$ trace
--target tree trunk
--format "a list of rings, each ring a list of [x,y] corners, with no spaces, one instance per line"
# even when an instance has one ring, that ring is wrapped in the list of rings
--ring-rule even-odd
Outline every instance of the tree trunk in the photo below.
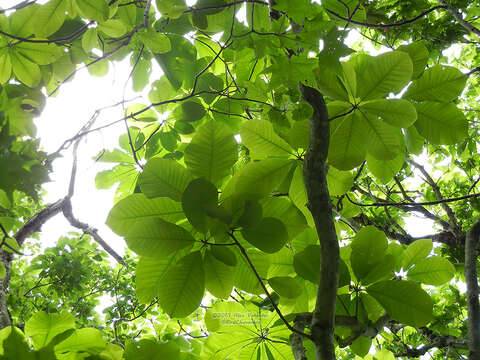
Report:
[[[308,207],[313,217],[321,246],[321,262],[319,282],[315,309],[313,313],[310,329],[316,351],[316,360],[330,360],[335,359],[334,328],[335,318],[335,310],[339,273],[339,246],[332,214],[332,206],[327,186],[327,180],[328,164],[326,163],[328,152],[330,130],[327,109],[322,94],[315,89],[300,84],[300,88],[303,98],[313,107],[313,114],[310,120],[310,145],[305,157],[303,175],[308,198]]]
[[[479,294],[479,290],[477,274],[477,247],[480,235],[480,218],[467,233],[465,247],[465,274],[467,289],[468,330],[469,334],[469,360],[480,360],[480,315]]]

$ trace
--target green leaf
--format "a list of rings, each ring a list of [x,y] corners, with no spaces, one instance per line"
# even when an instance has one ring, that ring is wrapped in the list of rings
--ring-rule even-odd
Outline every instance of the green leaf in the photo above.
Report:
[[[205,275],[203,265],[202,256],[198,250],[184,257],[173,267],[168,271],[160,281],[158,295],[160,304],[164,311],[169,315],[177,318],[186,317],[197,309],[200,304],[204,294],[205,288]]]
[[[138,299],[141,303],[146,304],[150,303],[158,294],[161,285],[160,281],[169,269],[173,267],[177,262],[185,253],[186,250],[181,250],[170,255],[170,256],[161,258],[155,257],[140,257],[135,269],[135,288]]]
[[[199,103],[194,101],[186,101],[181,104],[179,108],[182,110],[183,115],[181,119],[184,121],[188,122],[192,122],[197,121],[203,118],[206,113],[206,111],[203,106]]]
[[[4,264],[2,263],[4,262],[0,263],[0,278],[2,278],[3,279],[6,275],[6,269]]]
[[[467,76],[454,67],[440,65],[436,65],[426,70],[422,76],[417,80],[413,81],[404,95],[405,98],[420,101],[432,101],[449,102],[458,98],[461,94],[466,84]]]
[[[89,28],[84,33],[81,41],[83,50],[87,53],[89,53],[95,48],[100,48],[100,44],[99,42],[97,28]]]
[[[318,284],[319,277],[320,273],[321,257],[321,249],[319,245],[309,245],[303,250],[295,254],[293,263],[296,273],[301,277],[315,284]]]
[[[369,126],[359,112],[355,111],[353,113],[334,120],[330,123],[330,131],[331,135],[328,153],[328,161],[336,168],[342,170],[349,170],[361,164],[365,158],[367,150],[368,144],[365,140],[366,134],[366,130]]]
[[[101,23],[107,20],[109,16],[109,6],[105,0],[76,0],[76,4],[81,15],[86,18],[97,21],[97,22]]]
[[[184,153],[186,166],[195,176],[203,177],[213,183],[217,183],[226,176],[232,173],[232,168],[237,160],[238,156],[237,144],[232,133],[228,127],[222,123],[212,120],[197,129],[195,134],[189,145],[186,148]]]
[[[253,159],[257,159],[272,156],[276,157],[281,156],[287,157],[291,155],[293,151],[289,144],[276,134],[271,123],[264,120],[251,120],[253,121],[244,122],[240,129],[240,134],[242,139],[242,143],[250,150],[250,154]]]
[[[199,92],[206,91],[213,92],[217,93],[204,93],[199,96],[208,104],[210,104],[218,97],[218,93],[220,93],[224,86],[223,79],[209,72],[201,76],[198,81],[197,85],[197,89]]]
[[[246,164],[236,176],[235,190],[239,193],[250,194],[258,196],[264,196],[277,189],[287,174],[293,164],[293,161],[286,159],[267,159]]]
[[[210,182],[202,178],[198,178],[191,181],[186,188],[182,196],[182,207],[189,222],[198,230],[204,233],[206,233],[208,229],[208,222],[207,211],[209,208],[213,208],[217,206],[218,196],[217,188]]]
[[[415,126],[419,133],[429,141],[434,144],[445,144],[445,145],[458,143],[468,135],[467,128],[467,121],[464,114],[452,103],[442,103],[427,101],[415,104],[418,116]]]
[[[229,266],[235,266],[237,263],[237,259],[235,253],[231,250],[225,245],[220,245],[216,246],[212,246],[211,249],[211,254],[218,260]]]
[[[64,54],[61,49],[61,48],[53,44],[41,44],[35,43],[21,42],[15,46],[15,50],[21,54],[30,61],[36,64],[41,65],[47,65],[53,63],[57,60]]]
[[[390,316],[395,320],[401,323],[415,327],[426,326],[433,318],[433,302],[429,295],[416,283],[408,281],[401,281],[389,280],[376,283],[367,288],[367,293],[376,299],[385,309]]]
[[[145,218],[147,219],[137,220],[125,236],[125,239],[130,249],[142,256],[149,257],[165,257],[176,251],[192,245],[195,241],[191,234],[181,227],[158,218]]]
[[[21,54],[14,51],[10,51],[10,56],[14,75],[18,78],[19,81],[30,87],[34,87],[38,85],[41,78],[41,74],[38,65],[32,62],[25,57]]]
[[[377,265],[381,263],[385,256],[388,243],[384,233],[372,226],[365,226],[355,236],[351,244],[351,253],[350,260],[353,271],[358,281],[362,281],[369,276],[372,271],[374,272]]]
[[[12,65],[10,56],[9,56],[7,51],[1,51],[0,54],[0,84],[4,84],[10,79],[12,70]]]
[[[176,19],[180,17],[183,13],[183,11],[187,9],[187,7],[184,0],[156,0],[156,4],[158,9],[162,14],[163,16],[168,17],[172,19]]]
[[[143,43],[148,49],[154,53],[161,54],[166,53],[171,51],[171,44],[169,38],[164,34],[157,32],[153,29],[149,29],[147,32],[141,33],[137,33]]]
[[[393,159],[384,161],[378,160],[372,156],[367,155],[367,166],[369,171],[378,179],[381,184],[385,184],[392,180],[395,175],[397,175],[403,166],[405,157],[405,153],[401,152]]]
[[[217,298],[228,299],[232,291],[234,283],[234,273],[231,267],[220,261],[213,255],[211,251],[206,251],[204,258],[205,282],[205,286],[208,291]],[[220,247],[218,246],[214,246],[211,248]]]
[[[398,50],[408,53],[412,61],[413,65],[413,71],[412,78],[414,79],[419,77],[423,72],[428,62],[429,52],[427,48],[424,43],[425,42],[419,41],[421,42],[414,42],[410,44],[406,45],[402,45],[398,47]]]
[[[176,201],[181,201],[183,192],[192,179],[192,175],[180,164],[173,160],[154,158],[147,162],[141,175],[138,182],[142,192],[149,198],[160,197],[169,197]]]
[[[324,94],[336,100],[349,101],[349,97],[340,75],[336,73],[331,68],[321,67],[314,70],[314,73],[317,85],[322,94]]]
[[[98,26],[98,30],[102,31],[102,32],[111,37],[115,37],[115,38],[123,36],[127,30],[126,26],[125,25],[122,21],[114,19],[110,19],[103,23]]]
[[[125,360],[151,360],[174,359],[178,359],[182,358],[179,347],[172,341],[165,343],[157,343],[154,339],[144,338],[137,341],[133,341],[127,340],[126,346],[124,354]],[[111,360],[120,360],[124,358],[120,358]]]
[[[104,349],[106,345],[106,341],[104,339],[100,330],[92,328],[83,328],[74,331],[70,336],[58,344],[54,347],[55,353],[60,354],[70,352],[74,353],[77,352],[82,352],[94,355],[99,353]]]
[[[353,352],[356,355],[362,357],[362,358],[368,354],[371,347],[372,341],[373,340],[364,336],[359,336],[358,338],[354,340],[350,346],[350,348]]]
[[[345,171],[341,171],[337,169],[332,166],[328,167],[327,180],[328,188],[330,195],[337,196],[342,195],[346,193],[351,189],[353,185],[354,175],[350,172]]]
[[[242,232],[243,237],[251,244],[261,250],[267,253],[273,253],[279,251],[284,245],[288,239],[288,232],[283,222],[278,219],[270,217],[266,217],[261,220],[257,226],[243,229]]]
[[[35,32],[38,37],[46,37],[54,33],[59,30],[63,23],[66,17],[67,1],[63,0],[51,0],[44,5],[40,6],[35,13],[34,24]]]
[[[413,265],[427,257],[430,253],[433,247],[432,239],[420,239],[408,245],[407,249],[403,252],[403,269],[407,270]]]
[[[25,325],[25,335],[31,339],[36,350],[46,347],[56,336],[70,329],[75,329],[75,317],[68,313],[57,313],[59,314],[52,313],[48,314],[42,311],[38,312],[27,321]]]
[[[125,111],[125,116],[130,116],[133,114],[135,114],[133,118],[129,119],[135,121],[150,122],[154,122],[158,120],[158,116],[157,115],[153,109],[147,109],[147,106],[143,104],[136,103],[129,106],[128,107]],[[136,113],[141,112],[138,114]]]
[[[364,132],[364,135],[368,135],[369,140],[368,145],[368,153],[379,160],[392,160],[399,152],[403,150],[403,139],[400,128],[394,127],[367,113],[362,112],[362,116],[364,116],[364,122],[367,124],[368,132]]]
[[[106,223],[114,232],[120,235],[126,235],[135,223],[144,219],[153,218],[160,218],[169,222],[175,222],[184,218],[183,210],[180,204],[168,198],[160,198],[148,199],[142,194],[133,194],[121,200],[111,209],[107,218]]]
[[[1,354],[0,356],[2,360],[15,360],[19,359],[24,360],[36,360],[34,354],[30,351],[29,346],[24,334],[17,327],[11,326],[12,327],[7,327],[1,330],[6,332],[5,334],[6,336],[0,349],[0,355],[3,351],[3,357]],[[2,337],[0,332],[0,334],[0,340]]]
[[[295,279],[287,276],[281,276],[277,277],[273,277],[267,280],[269,284],[273,290],[283,297],[290,298],[296,298],[301,295],[303,290]]]
[[[448,282],[452,279],[455,274],[455,268],[447,259],[437,256],[434,256],[418,261],[414,267],[409,270],[407,275],[408,279],[421,282],[430,285],[438,286],[444,284]]]
[[[245,203],[244,210],[240,217],[238,218],[237,223],[240,226],[244,228],[253,227],[257,226],[262,219],[263,211],[262,205],[258,202],[253,200],[246,200]]]
[[[378,99],[365,102],[360,105],[359,109],[379,117],[390,125],[402,128],[406,128],[412,125],[417,120],[417,115],[415,107],[409,101],[400,99]]]
[[[357,78],[357,96],[363,101],[384,97],[391,93],[398,93],[406,86],[412,77],[413,69],[412,61],[407,53],[399,51],[392,51],[373,57],[363,55],[355,57],[351,60],[356,72]]]

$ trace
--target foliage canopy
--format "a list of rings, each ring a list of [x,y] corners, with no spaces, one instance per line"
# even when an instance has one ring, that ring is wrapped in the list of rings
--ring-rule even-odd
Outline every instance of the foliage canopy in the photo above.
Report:
[[[0,359],[269,359],[372,359],[415,358],[429,353],[432,358],[480,359],[480,307],[478,303],[477,258],[480,231],[478,182],[478,53],[480,4],[476,1],[453,0],[445,1],[270,0],[201,0],[187,3],[183,0],[47,0],[40,4],[29,0],[0,12],[0,263]],[[123,118],[106,126],[95,125],[99,110],[53,154],[40,150],[33,120],[66,81],[75,81],[75,74],[85,68],[93,76],[105,76],[113,62],[130,61],[132,92],[148,91],[148,103],[121,100]],[[96,229],[76,218],[72,210],[79,143],[93,132],[104,131],[120,121],[127,126],[115,149],[101,151],[96,161],[111,163],[111,168],[96,174],[97,189],[116,188],[115,201],[105,223],[126,241],[128,255],[120,257]],[[69,192],[52,205],[43,203],[41,185],[48,181],[52,161],[69,150],[74,152]],[[44,223],[60,212],[80,232],[61,237],[55,247],[40,250],[37,234]],[[411,236],[407,218],[418,216],[435,231],[427,236]],[[113,300],[101,316],[97,310],[102,294]],[[445,50],[453,46],[460,56],[447,58]],[[353,44],[345,39],[352,32],[360,39]],[[119,263],[114,266],[109,262],[107,252]]]

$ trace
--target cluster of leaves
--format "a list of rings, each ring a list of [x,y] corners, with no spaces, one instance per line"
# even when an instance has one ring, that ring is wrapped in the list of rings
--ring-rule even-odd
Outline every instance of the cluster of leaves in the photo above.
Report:
[[[391,224],[402,225],[402,211],[364,210],[351,200],[359,186],[368,186],[363,196],[376,198],[397,181],[411,178],[405,156],[441,150],[437,163],[457,154],[472,161],[462,167],[469,181],[474,179],[475,140],[469,141],[468,120],[456,103],[469,78],[454,67],[437,64],[432,60],[440,50],[423,41],[412,43],[375,57],[348,48],[343,42],[349,22],[392,21],[411,17],[429,3],[424,1],[417,8],[400,1],[382,1],[380,5],[357,6],[357,1],[275,1],[270,4],[257,1],[200,0],[191,8],[182,0],[144,2],[93,0],[51,0],[43,5],[31,4],[0,18],[0,111],[1,144],[0,163],[8,164],[7,177],[0,177],[0,210],[9,211],[16,190],[34,196],[38,185],[46,180],[45,155],[38,151],[30,119],[44,106],[40,87],[52,94],[83,65],[96,77],[107,74],[110,62],[130,56],[133,91],[143,91],[150,83],[149,104],[130,104],[124,114],[128,132],[119,138],[119,148],[99,154],[98,160],[115,164],[95,177],[99,189],[117,186],[115,204],[106,222],[138,256],[135,267],[130,263],[127,276],[112,272],[101,252],[86,239],[66,238],[28,264],[17,262],[11,273],[25,273],[23,279],[12,277],[9,303],[14,320],[25,323],[25,332],[9,327],[0,331],[0,359],[44,358],[137,359],[167,358],[242,359],[293,359],[290,337],[294,318],[315,308],[322,250],[310,211],[303,176],[303,157],[309,146],[311,105],[303,100],[297,88],[301,81],[324,94],[330,120],[328,191],[336,205],[336,231],[341,242],[340,276],[336,316],[355,320],[357,328],[373,327],[385,317],[410,330],[409,344],[421,342],[420,328],[430,325],[433,331],[459,337],[466,336],[462,321],[447,325],[459,295],[443,298],[424,284],[441,290],[458,271],[429,238],[402,245],[392,241]],[[357,336],[350,323],[336,326],[336,343],[350,348],[336,350],[342,358],[369,357],[372,341],[383,325],[372,336]],[[104,331],[83,326],[104,327],[94,309],[100,293],[109,293],[116,302],[107,308]],[[388,43],[414,39],[420,30],[412,26],[411,33],[398,30],[381,34]],[[377,347],[375,359],[392,358],[403,347],[391,339],[386,346]],[[157,61],[164,74],[150,84],[152,61]],[[425,185],[424,200],[439,200],[435,191]],[[57,311],[64,306],[72,310],[82,328],[76,330],[73,316]],[[469,224],[473,223],[468,208],[454,209]],[[371,221],[359,229],[350,223],[363,215]],[[450,195],[470,190],[447,182]],[[308,356],[314,353],[313,344],[304,340]],[[101,334],[124,347],[106,343]],[[141,332],[148,337],[133,341]],[[448,259],[459,259],[449,250]],[[246,21],[238,18],[244,10]]]

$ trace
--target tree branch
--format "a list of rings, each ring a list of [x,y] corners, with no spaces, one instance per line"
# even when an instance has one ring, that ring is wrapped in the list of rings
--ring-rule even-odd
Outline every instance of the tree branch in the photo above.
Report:
[[[299,88],[304,100],[308,102],[313,108],[313,114],[310,120],[310,144],[304,160],[303,178],[305,183],[308,201],[307,205],[313,217],[321,246],[321,265],[316,303],[310,328],[316,351],[317,360],[330,360],[335,359],[334,328],[335,324],[335,309],[337,294],[339,274],[339,246],[333,220],[332,207],[326,179],[328,169],[327,160],[330,132],[328,113],[322,94],[315,89],[299,83]]]
[[[389,24],[375,24],[357,21],[350,19],[339,14],[327,8],[325,10],[332,15],[347,22],[366,27],[373,28],[384,28],[399,27],[405,25],[410,24],[422,18],[432,12],[438,9],[444,9],[447,7],[444,5],[439,5],[431,8],[423,12],[415,17],[411,19],[395,23]]]
[[[463,18],[460,12],[455,8],[444,0],[439,0],[439,2],[457,21],[460,25],[470,32],[474,33],[475,35],[480,36],[480,29],[477,28],[470,23],[463,19]]]
[[[469,343],[469,359],[480,359],[480,315],[479,290],[477,272],[477,253],[476,249],[480,238],[480,220],[479,218],[467,233],[466,237],[465,252],[465,276],[467,288],[467,299],[468,321]]]

